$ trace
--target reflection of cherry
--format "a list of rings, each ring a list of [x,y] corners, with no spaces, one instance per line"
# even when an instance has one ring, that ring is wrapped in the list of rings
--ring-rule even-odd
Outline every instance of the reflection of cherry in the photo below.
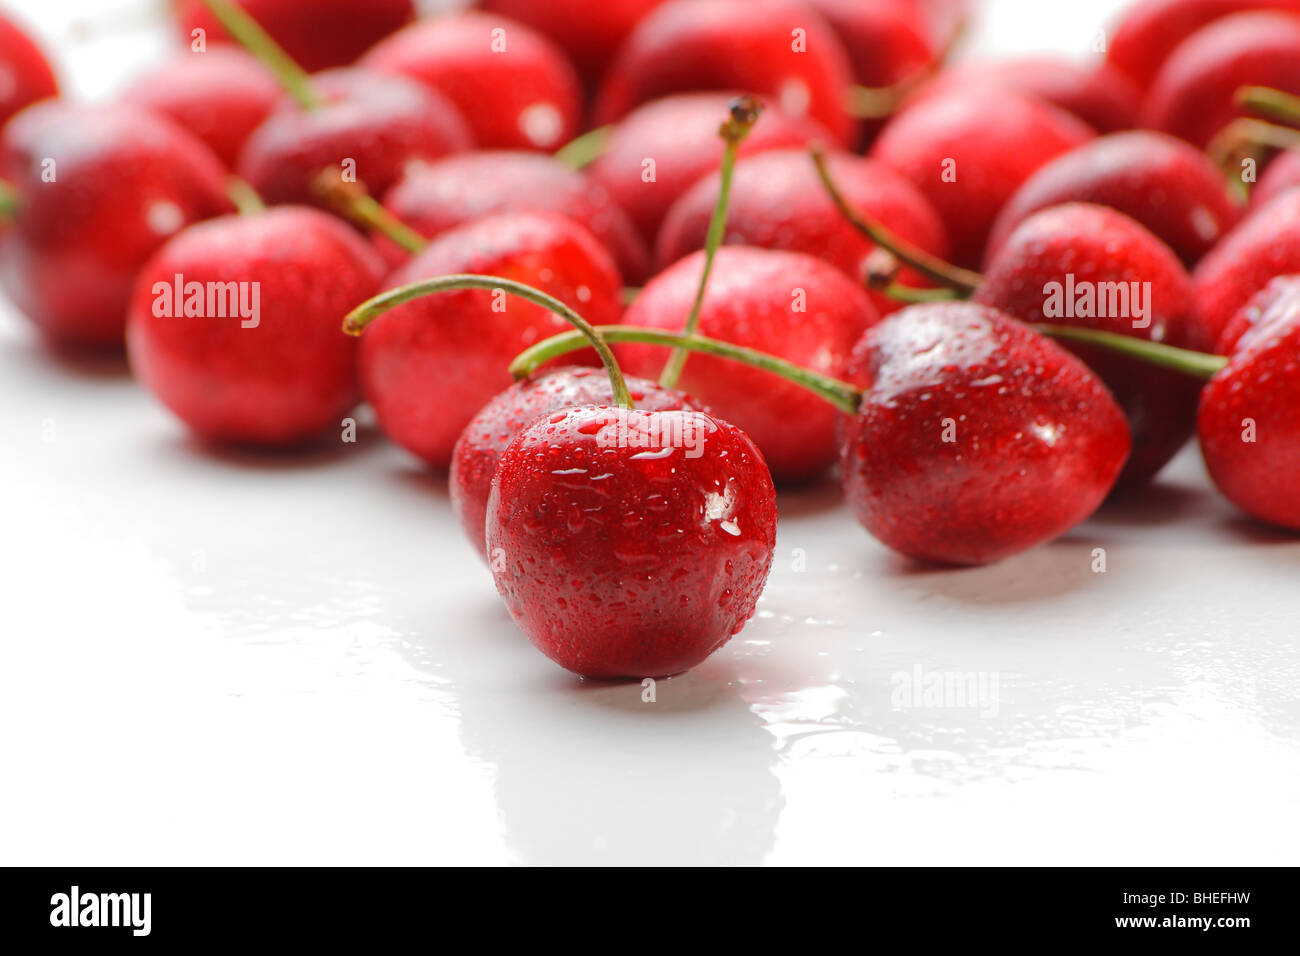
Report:
[[[0,14],[0,128],[14,114],[29,104],[58,94],[57,81],[44,54],[25,32],[6,16]]]

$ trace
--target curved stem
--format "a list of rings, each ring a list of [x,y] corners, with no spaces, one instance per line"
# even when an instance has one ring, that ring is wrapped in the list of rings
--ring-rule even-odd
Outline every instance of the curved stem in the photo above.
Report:
[[[1253,147],[1280,149],[1300,149],[1300,131],[1277,125],[1258,119],[1240,118],[1230,123],[1215,136],[1208,145],[1206,151],[1214,164],[1229,174],[1231,179],[1240,182],[1239,170],[1232,168]]]
[[[243,216],[254,215],[265,211],[265,204],[254,188],[246,180],[234,175],[227,177],[226,186],[226,192],[228,197],[234,205],[238,213]]]
[[[848,414],[857,414],[862,390],[848,383],[799,366],[773,355],[731,343],[696,335],[690,335],[645,327],[614,325],[597,327],[596,332],[607,342],[631,342],[676,347],[730,359],[771,372],[807,389]],[[581,334],[567,331],[540,342],[516,356],[509,369],[516,378],[525,377],[550,360],[586,346],[587,342]]]
[[[568,167],[575,170],[580,169],[590,164],[604,152],[613,130],[613,125],[605,125],[594,129],[580,135],[553,153],[553,158]]]
[[[368,324],[385,312],[397,306],[428,295],[465,289],[500,290],[520,297],[550,311],[575,327],[575,337],[596,350],[608,373],[614,399],[620,406],[631,409],[634,405],[624,378],[615,358],[607,343],[592,325],[565,304],[540,290],[519,282],[501,277],[469,274],[454,274],[425,279],[390,290],[372,298],[353,309],[344,319],[343,332],[352,335],[360,335]]]
[[[919,304],[960,300],[962,296],[954,290],[947,288],[939,288],[927,289],[911,287],[895,281],[889,284],[883,291],[884,295],[896,301],[909,304]]]
[[[0,180],[0,221],[7,222],[13,220],[16,216],[21,203],[21,199],[17,187],[5,180]]]
[[[321,105],[323,101],[311,84],[309,76],[259,24],[241,8],[229,0],[202,0],[213,15],[233,38],[264,65],[303,109],[313,109]]]
[[[1139,359],[1153,365],[1207,380],[1228,364],[1227,357],[1184,349],[1116,333],[1093,329],[1043,324],[1035,324],[1031,327],[1048,337],[1091,345]]]
[[[741,96],[729,102],[730,117],[719,127],[719,135],[725,140],[721,165],[719,194],[709,224],[706,239],[704,264],[694,300],[683,331],[688,335],[694,334],[698,328],[702,308],[716,253],[724,237],[729,200],[735,164],[740,145],[758,120],[763,108],[761,103],[753,97]],[[660,376],[659,384],[667,389],[675,387],[686,362],[688,350],[678,347],[671,354]]]
[[[972,294],[984,279],[980,273],[950,264],[894,234],[884,226],[851,207],[839,189],[829,171],[824,151],[815,145],[812,150],[812,159],[823,185],[840,212],[859,232],[878,246],[885,249],[898,259],[929,279],[965,295]]]
[[[1283,122],[1300,123],[1300,98],[1276,89],[1257,86],[1245,86],[1238,89],[1235,99],[1239,105],[1251,111]]]
[[[357,223],[382,234],[408,253],[418,253],[428,245],[428,240],[394,215],[362,187],[359,183],[342,181],[337,170],[328,168],[321,171],[312,182],[312,191],[326,200],[336,211]]]

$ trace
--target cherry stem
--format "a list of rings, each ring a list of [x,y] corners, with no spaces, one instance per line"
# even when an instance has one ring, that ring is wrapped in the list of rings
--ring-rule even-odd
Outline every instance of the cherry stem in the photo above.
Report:
[[[953,289],[945,288],[922,289],[908,286],[896,281],[886,286],[882,291],[885,296],[895,301],[907,304],[920,304],[961,300],[963,296]]]
[[[1251,111],[1283,122],[1300,123],[1300,98],[1282,91],[1267,87],[1253,86],[1243,86],[1236,93],[1237,104]]]
[[[590,164],[604,152],[613,130],[613,125],[605,125],[594,129],[580,135],[553,153],[553,158],[571,169],[578,170]]]
[[[1043,324],[1035,324],[1031,327],[1048,337],[1092,345],[1141,360],[1150,364],[1202,379],[1209,379],[1228,364],[1228,357],[1184,349],[1121,334],[1094,329]]]
[[[343,181],[338,170],[327,168],[322,170],[312,182],[312,190],[327,201],[334,210],[357,223],[382,234],[408,253],[417,254],[428,245],[429,241],[393,214],[369,194],[360,183]]]
[[[454,274],[425,279],[389,290],[366,301],[352,310],[344,319],[343,330],[348,335],[360,335],[369,324],[386,311],[413,300],[434,294],[469,289],[501,291],[515,295],[546,309],[575,327],[574,338],[593,347],[607,370],[614,399],[618,405],[630,409],[635,407],[619,365],[608,345],[596,328],[567,305],[542,291],[517,281],[495,276],[467,274]]]
[[[718,132],[724,143],[720,172],[719,194],[710,220],[706,237],[704,264],[694,300],[683,331],[688,337],[697,331],[703,304],[717,251],[724,238],[729,201],[735,164],[740,146],[763,111],[763,104],[752,96],[741,96],[731,100],[728,105],[730,116],[721,125]],[[677,348],[671,353],[659,378],[659,384],[665,388],[675,388],[690,352],[684,348]]]
[[[0,180],[0,221],[8,222],[13,220],[16,216],[21,204],[21,200],[17,187],[8,181]]]
[[[1229,169],[1255,147],[1282,149],[1300,149],[1300,131],[1256,119],[1240,118],[1230,123],[1215,136],[1207,147],[1207,152],[1213,163],[1227,172],[1232,172],[1230,178],[1238,181],[1237,170]]]
[[[799,366],[773,355],[735,344],[702,336],[636,326],[612,325],[596,327],[600,337],[607,342],[632,342],[673,347],[722,357],[773,373],[812,392],[846,413],[857,414],[862,393],[856,386]],[[518,355],[511,364],[510,371],[515,378],[525,378],[546,362],[586,346],[587,340],[577,332],[565,332],[539,342]]]
[[[312,85],[309,76],[261,26],[254,18],[230,0],[202,0],[213,15],[233,38],[268,69],[292,98],[304,109],[310,110],[319,107],[323,101]]]
[[[226,184],[226,194],[235,207],[238,214],[243,216],[254,215],[265,211],[265,204],[254,188],[246,180],[234,175],[227,177]]]
[[[851,207],[836,184],[829,170],[824,150],[815,145],[812,149],[812,159],[824,187],[841,213],[858,232],[928,279],[966,296],[972,294],[984,281],[980,273],[950,264],[894,234],[883,225]]]

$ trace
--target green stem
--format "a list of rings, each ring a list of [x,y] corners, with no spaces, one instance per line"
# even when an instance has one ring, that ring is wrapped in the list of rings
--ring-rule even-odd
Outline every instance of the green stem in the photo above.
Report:
[[[21,204],[21,199],[17,187],[8,181],[0,180],[0,221],[7,222],[12,221],[16,216]]]
[[[851,207],[836,184],[828,168],[824,151],[815,145],[812,150],[812,159],[824,187],[841,213],[857,231],[927,278],[967,296],[973,293],[984,280],[980,273],[952,265],[899,237],[882,225]]]
[[[692,335],[697,331],[703,304],[716,253],[724,238],[729,200],[736,158],[741,144],[759,118],[763,107],[757,99],[743,95],[729,102],[730,117],[719,127],[719,134],[724,140],[719,193],[710,221],[706,238],[704,264],[692,307],[683,330],[686,335]],[[659,384],[666,388],[675,388],[690,351],[684,348],[676,348],[670,355],[659,379]]]
[[[1139,359],[1153,365],[1207,380],[1228,364],[1227,357],[1179,348],[1126,335],[1094,329],[1042,324],[1034,324],[1033,329],[1049,337],[1091,345]]]
[[[362,225],[382,234],[408,253],[416,254],[428,246],[428,240],[394,215],[364,189],[360,184],[343,182],[337,170],[328,168],[321,171],[312,182],[312,190],[327,201],[339,213]]]
[[[553,158],[569,168],[577,170],[589,165],[605,151],[613,129],[613,125],[606,125],[594,129],[580,135],[555,152]]]
[[[910,304],[921,304],[939,302],[956,301],[962,298],[961,294],[949,288],[937,288],[927,289],[911,287],[897,282],[892,282],[883,291],[884,295],[895,301]]]
[[[264,65],[303,109],[313,109],[321,105],[323,101],[313,87],[307,74],[251,16],[230,0],[201,0],[231,36]]]
[[[1230,177],[1239,181],[1239,170],[1232,168],[1249,152],[1255,147],[1279,149],[1300,149],[1300,131],[1256,119],[1240,118],[1230,123],[1211,140],[1206,151],[1215,165],[1229,173]]]
[[[595,349],[608,373],[614,399],[620,406],[631,409],[634,405],[621,370],[607,343],[592,325],[564,303],[541,291],[525,284],[501,277],[469,274],[455,274],[426,279],[395,288],[374,297],[353,309],[344,319],[343,332],[352,335],[360,335],[368,324],[385,312],[400,305],[428,295],[466,289],[499,290],[515,295],[546,309],[573,325],[577,331],[573,334]]]
[[[238,213],[243,216],[254,215],[265,211],[265,204],[254,188],[246,180],[234,175],[227,177],[226,186],[227,196],[235,206]]]
[[[1238,89],[1236,96],[1237,104],[1249,110],[1282,122],[1300,123],[1300,98],[1282,91],[1266,87],[1254,86],[1245,86]]]
[[[605,342],[632,342],[681,348],[734,360],[773,373],[807,389],[849,415],[857,414],[862,390],[848,383],[799,366],[773,355],[731,343],[705,337],[643,327],[614,325],[600,326],[596,330]],[[524,378],[546,362],[586,346],[587,340],[577,332],[565,332],[537,343],[516,357],[509,368],[515,378]]]

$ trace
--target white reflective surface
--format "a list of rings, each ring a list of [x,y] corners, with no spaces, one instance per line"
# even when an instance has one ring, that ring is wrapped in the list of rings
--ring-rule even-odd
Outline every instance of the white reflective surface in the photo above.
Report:
[[[0,492],[4,502],[0,581],[0,857],[5,863],[87,864],[155,863],[1294,863],[1300,768],[1300,540],[1241,520],[1209,488],[1192,449],[1143,500],[1108,509],[1061,541],[990,568],[946,572],[914,568],[873,543],[840,506],[834,483],[783,498],[776,566],[757,619],[695,673],[658,683],[653,704],[636,684],[584,685],[542,658],[513,627],[448,509],[445,486],[367,428],[356,446],[296,460],[213,453],[200,448],[118,368],[53,361],[6,306],[0,321]],[[990,30],[1059,7],[1060,48],[1086,49],[1100,4],[995,3]],[[146,49],[153,39],[97,40],[75,65],[78,85],[139,67],[101,49]],[[1094,573],[1094,548],[1105,548],[1106,572]]]

